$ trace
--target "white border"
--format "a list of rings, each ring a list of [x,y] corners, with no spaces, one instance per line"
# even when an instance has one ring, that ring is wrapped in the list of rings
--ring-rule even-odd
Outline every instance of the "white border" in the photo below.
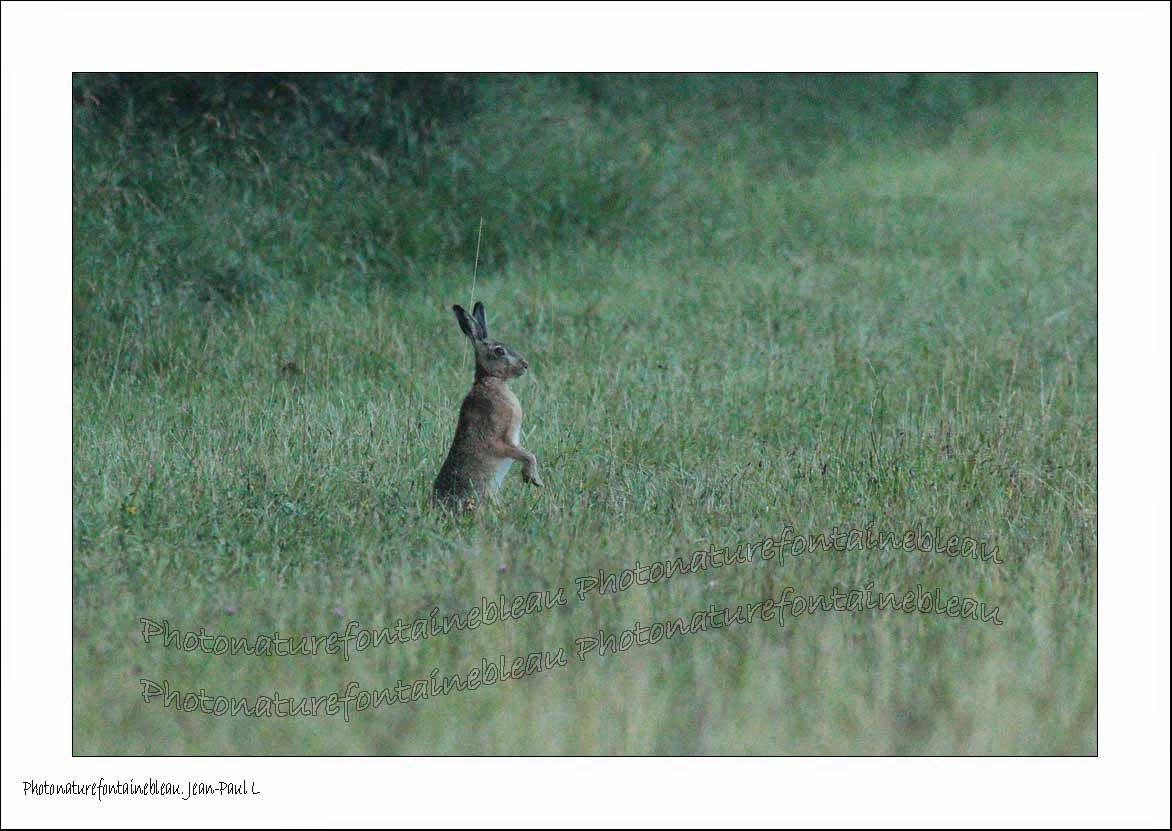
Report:
[[[348,825],[824,825],[1164,826],[1169,824],[1168,607],[1168,5],[1163,3],[845,3],[830,4],[662,3],[470,4],[4,3],[2,7],[2,374],[3,722],[3,826]],[[643,759],[609,760],[71,759],[70,710],[70,271],[69,76],[72,70],[321,70],[1071,70],[1100,72],[1100,463],[1100,758],[1075,760]],[[21,780],[148,777],[255,777],[269,796],[178,811],[146,802],[31,800],[21,797]]]

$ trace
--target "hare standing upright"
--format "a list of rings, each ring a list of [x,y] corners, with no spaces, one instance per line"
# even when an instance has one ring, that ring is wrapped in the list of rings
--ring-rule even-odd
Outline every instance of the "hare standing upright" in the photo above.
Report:
[[[537,486],[542,485],[537,469],[536,456],[519,445],[522,411],[519,401],[507,385],[509,379],[521,376],[528,367],[528,362],[509,347],[494,341],[489,341],[483,303],[476,302],[471,316],[459,305],[452,306],[460,328],[473,344],[476,362],[474,384],[461,405],[456,432],[446,459],[434,483],[433,500],[448,507],[465,508],[484,500],[499,487],[513,461],[521,461],[524,481]]]

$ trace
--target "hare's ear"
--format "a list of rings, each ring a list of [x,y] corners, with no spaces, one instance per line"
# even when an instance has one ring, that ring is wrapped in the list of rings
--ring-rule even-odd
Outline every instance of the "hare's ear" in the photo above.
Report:
[[[482,302],[477,302],[474,306],[473,313],[473,317],[479,326],[479,330],[478,335],[480,339],[487,339],[488,335],[484,306]]]
[[[477,331],[478,324],[467,312],[462,306],[454,304],[452,308],[461,329],[467,337],[474,340],[478,340]]]

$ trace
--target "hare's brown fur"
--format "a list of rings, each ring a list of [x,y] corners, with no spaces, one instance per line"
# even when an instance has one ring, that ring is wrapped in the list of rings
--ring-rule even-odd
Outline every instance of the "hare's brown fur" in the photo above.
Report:
[[[510,379],[524,374],[529,363],[513,350],[501,343],[488,340],[484,306],[477,302],[470,317],[461,306],[454,306],[453,310],[464,334],[472,341],[476,355],[476,371],[473,385],[462,404],[454,438],[444,463],[434,483],[432,499],[446,506],[465,508],[487,499],[500,485],[513,461],[523,462],[522,474],[525,481],[538,486],[542,484],[536,465],[536,457],[520,445],[520,430],[523,413],[519,401],[507,384]]]

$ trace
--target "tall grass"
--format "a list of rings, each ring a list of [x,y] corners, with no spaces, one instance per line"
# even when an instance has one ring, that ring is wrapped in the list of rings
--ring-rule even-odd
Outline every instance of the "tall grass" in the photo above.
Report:
[[[75,106],[74,315],[74,735],[76,753],[1088,753],[1095,752],[1096,356],[1094,83],[1084,78],[517,78],[476,79],[466,110],[431,124],[421,147],[328,135],[300,145],[289,136],[217,137],[214,126],[177,132]],[[223,696],[326,695],[355,680],[367,691],[537,650],[572,652],[575,638],[777,596],[789,585],[802,595],[873,583],[878,592],[937,587],[999,607],[1003,625],[897,612],[829,613],[692,634],[473,691],[341,717],[255,718],[182,713],[141,699],[141,678]],[[450,438],[471,365],[448,305],[466,300],[479,216],[487,219],[478,286],[493,334],[519,349],[534,369],[514,386],[525,408],[525,444],[539,456],[545,489],[508,478],[498,504],[470,518],[429,512],[425,496]],[[140,618],[226,635],[315,634],[467,610],[481,599],[563,587],[569,603],[517,620],[342,657],[209,656],[142,642]],[[577,601],[575,578],[780,535],[867,526],[899,532],[917,525],[995,543],[1004,564],[904,551],[830,552],[715,569]]]

